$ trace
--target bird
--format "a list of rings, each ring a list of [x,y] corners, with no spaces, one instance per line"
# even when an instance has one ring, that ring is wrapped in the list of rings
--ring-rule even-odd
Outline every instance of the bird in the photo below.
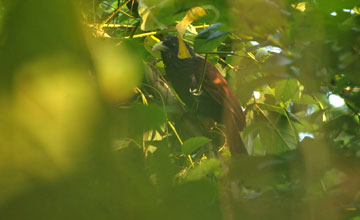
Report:
[[[217,68],[203,57],[195,53],[191,47],[185,43],[186,47],[190,54],[190,58],[181,59],[178,57],[179,45],[179,38],[174,36],[170,36],[153,46],[152,51],[161,51],[161,57],[165,66],[166,78],[170,83],[180,98],[187,106],[191,108],[195,106],[195,113],[211,119],[217,123],[223,124],[225,128],[226,139],[232,155],[241,154],[249,154],[241,137],[240,133],[246,126],[245,114],[234,92],[224,77],[220,73]],[[202,84],[200,89],[200,84]]]

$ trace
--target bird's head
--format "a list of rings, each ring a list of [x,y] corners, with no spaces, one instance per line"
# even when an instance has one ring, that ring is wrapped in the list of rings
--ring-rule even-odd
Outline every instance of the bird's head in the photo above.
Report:
[[[162,41],[161,41],[153,46],[152,50],[155,51],[160,51],[161,53],[162,58],[166,66],[167,61],[172,60],[172,61],[179,60],[181,60],[178,58],[179,44],[179,40],[177,37],[173,36],[169,36],[169,37]],[[192,57],[194,56],[193,50],[186,44],[185,44]]]

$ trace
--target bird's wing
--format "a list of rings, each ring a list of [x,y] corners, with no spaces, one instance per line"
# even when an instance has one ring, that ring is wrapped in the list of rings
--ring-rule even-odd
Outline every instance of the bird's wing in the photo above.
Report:
[[[206,72],[203,83],[203,87],[206,92],[217,102],[225,107],[227,111],[230,111],[234,117],[234,119],[239,130],[243,130],[246,125],[245,116],[236,96],[231,88],[226,81],[222,76],[214,65],[207,61],[206,68]],[[200,79],[203,72],[203,65],[205,60],[202,56],[197,56],[198,62],[199,60],[200,65],[196,65],[202,70],[196,71],[199,75],[200,74],[198,79]]]

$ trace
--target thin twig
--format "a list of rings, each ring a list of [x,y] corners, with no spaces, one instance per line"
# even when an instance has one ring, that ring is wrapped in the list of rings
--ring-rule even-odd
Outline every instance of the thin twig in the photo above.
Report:
[[[202,85],[205,77],[206,71],[206,66],[208,58],[208,53],[206,53],[205,56],[205,58],[202,70],[202,74],[200,82],[198,89],[199,94],[202,88]]]
[[[129,14],[128,13],[121,10],[117,11],[120,12],[120,13],[125,15],[131,18],[135,18],[135,17]],[[117,8],[105,2],[102,3],[104,4],[116,10],[117,10]]]
[[[223,58],[219,58],[219,60],[232,70],[236,71],[236,68],[230,64],[226,62]]]
[[[183,142],[175,128],[173,124],[169,121],[168,122],[169,126],[170,126],[177,138],[181,145],[183,145]]]
[[[148,32],[140,34],[133,35],[131,38],[131,36],[127,36],[123,38],[125,39],[136,38],[140,38],[148,36],[156,35],[157,34],[169,32],[171,30],[164,30],[162,31],[156,31]]]
[[[140,19],[136,24],[134,29],[132,31],[130,35],[130,39],[132,39],[133,38],[135,33],[139,27],[141,22]]]
[[[133,35],[132,38],[140,38],[148,36],[170,32],[175,32],[176,30],[176,28],[168,28],[170,29],[155,31],[147,32],[135,35]],[[210,25],[200,25],[198,26],[193,26],[197,29],[201,29],[206,27]],[[125,37],[124,38],[124,39],[128,39],[131,38],[131,36],[127,36]]]
[[[105,24],[101,27],[106,28],[133,28],[136,26],[134,25],[118,24]],[[97,26],[98,25],[92,24],[87,25],[92,28]]]
[[[239,57],[251,59],[249,56],[241,55],[234,52],[226,52],[222,51],[218,51],[216,52],[208,52],[208,54],[218,54],[216,55],[221,54],[223,54],[237,56]]]
[[[105,2],[102,3],[116,10],[116,7],[113,6]]]
[[[119,11],[120,13],[125,15],[131,18],[135,18],[135,17],[124,11],[120,10]]]
[[[295,128],[291,122],[291,121],[285,108],[283,106],[282,109],[286,118],[288,122],[292,132],[294,136],[294,139],[295,137],[297,144],[299,141],[299,139],[296,130],[295,132]]]
[[[101,28],[117,15],[117,13],[119,13],[122,7],[128,3],[129,2],[131,1],[129,0],[126,1],[122,4],[119,6],[118,7],[109,17],[105,19],[101,25],[100,24],[99,29],[103,29]]]
[[[168,122],[168,123],[172,129],[179,141],[182,146],[183,146],[183,142],[180,137],[173,124],[169,121]],[[192,166],[193,167],[194,167],[194,163],[191,157],[191,155],[187,155],[188,159],[189,159],[190,163]]]
[[[110,28],[133,28],[137,27],[135,25],[121,24],[105,24],[101,27]],[[89,24],[89,27],[95,27],[99,24],[93,23],[95,24]],[[201,29],[205,27],[201,25],[202,26],[193,26],[197,29]],[[169,28],[168,32],[172,31],[176,31],[176,29],[174,28]]]

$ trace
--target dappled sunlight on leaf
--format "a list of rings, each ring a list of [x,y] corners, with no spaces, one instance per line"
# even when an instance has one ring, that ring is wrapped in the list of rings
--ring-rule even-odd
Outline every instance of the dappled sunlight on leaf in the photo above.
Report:
[[[302,11],[300,12],[304,12],[306,9],[306,2],[299,2],[295,4],[290,5],[297,10]]]

